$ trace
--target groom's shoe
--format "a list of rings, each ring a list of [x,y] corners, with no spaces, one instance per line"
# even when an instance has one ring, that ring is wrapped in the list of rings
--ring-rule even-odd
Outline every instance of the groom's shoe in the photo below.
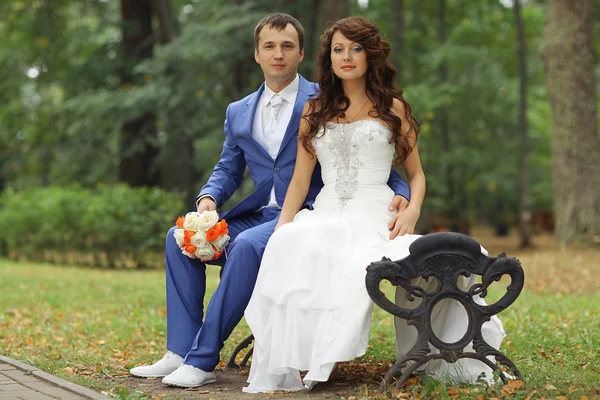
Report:
[[[167,351],[163,358],[154,364],[152,365],[135,367],[130,370],[130,374],[140,377],[149,378],[164,377],[170,374],[178,368],[183,363],[184,359],[177,354],[171,351]]]
[[[188,388],[201,386],[216,382],[216,377],[214,372],[206,372],[191,365],[183,364],[172,373],[162,379],[162,382],[169,385]]]

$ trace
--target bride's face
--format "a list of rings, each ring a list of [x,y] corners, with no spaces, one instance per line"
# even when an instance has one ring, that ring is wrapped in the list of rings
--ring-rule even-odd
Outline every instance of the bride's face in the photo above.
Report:
[[[332,40],[330,56],[334,73],[342,80],[349,80],[364,79],[367,71],[368,65],[366,52],[360,43],[354,42],[345,37],[340,31],[336,31],[333,36]]]

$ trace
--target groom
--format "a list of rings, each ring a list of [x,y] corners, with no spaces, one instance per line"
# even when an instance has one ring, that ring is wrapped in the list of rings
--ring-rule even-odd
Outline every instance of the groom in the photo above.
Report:
[[[133,368],[130,374],[142,377],[163,377],[163,383],[183,387],[197,387],[216,381],[214,370],[220,360],[220,353],[225,341],[241,319],[251,296],[264,250],[277,222],[287,189],[293,173],[298,143],[297,138],[300,118],[305,102],[316,94],[317,85],[306,80],[297,73],[298,64],[303,60],[304,29],[296,19],[288,15],[276,13],[265,16],[255,28],[255,58],[264,73],[265,83],[254,93],[228,106],[225,123],[225,140],[221,157],[206,185],[202,189],[197,198],[197,211],[215,210],[226,202],[242,183],[244,172],[247,166],[256,189],[246,198],[222,216],[229,225],[230,242],[225,255],[214,263],[223,266],[222,278],[204,314],[203,301],[206,289],[205,264],[182,254],[173,236],[173,228],[168,232],[166,242],[167,338],[167,354],[153,365]],[[388,183],[397,195],[389,208],[405,208],[409,194],[407,185],[393,169]],[[309,208],[322,186],[320,168],[317,164],[306,201]]]

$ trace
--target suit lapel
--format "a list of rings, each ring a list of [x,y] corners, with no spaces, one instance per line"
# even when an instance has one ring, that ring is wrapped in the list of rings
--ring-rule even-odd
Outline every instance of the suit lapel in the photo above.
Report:
[[[278,156],[280,155],[292,138],[294,138],[297,134],[299,127],[300,120],[304,106],[308,99],[315,95],[315,91],[311,84],[301,76],[299,76],[300,80],[298,93],[296,99],[291,117],[278,152]]]
[[[271,157],[264,147],[254,139],[252,132],[254,124],[254,118],[256,114],[256,110],[263,91],[264,91],[265,83],[263,83],[259,89],[250,97],[246,103],[244,111],[243,119],[242,134],[248,136],[257,148],[259,148],[262,153],[270,158]]]

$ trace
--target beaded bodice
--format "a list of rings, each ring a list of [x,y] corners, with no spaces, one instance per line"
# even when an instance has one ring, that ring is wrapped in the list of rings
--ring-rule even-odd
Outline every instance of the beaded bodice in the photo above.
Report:
[[[360,188],[371,189],[380,185],[387,187],[394,150],[394,145],[390,141],[391,131],[379,122],[374,120],[360,120],[353,123],[345,124],[328,123],[324,132],[317,135],[313,142],[322,171],[322,177],[324,184],[324,192],[333,190],[343,205],[355,195]]]

